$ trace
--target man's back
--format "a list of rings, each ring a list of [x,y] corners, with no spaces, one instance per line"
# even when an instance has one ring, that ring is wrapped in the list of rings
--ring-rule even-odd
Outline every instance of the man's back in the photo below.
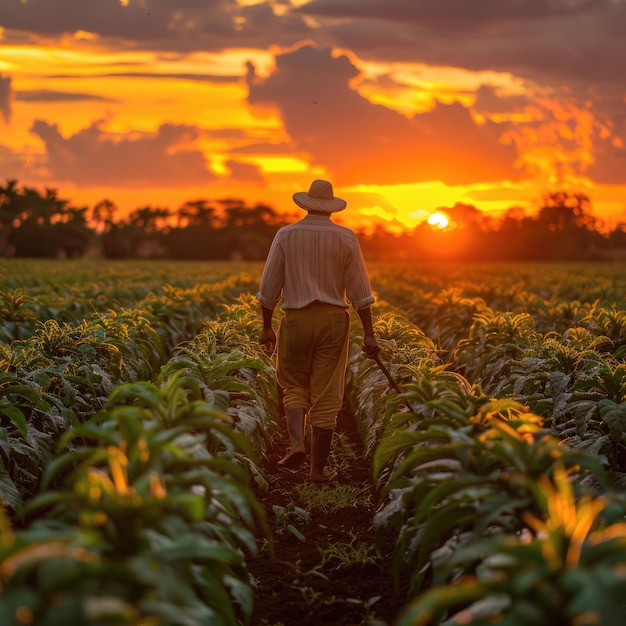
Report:
[[[279,290],[282,289],[282,308],[287,309],[303,308],[315,301],[347,308],[346,291],[350,302],[355,303],[371,296],[371,290],[357,238],[352,230],[334,223],[326,216],[308,214],[304,219],[280,229],[272,244],[262,279],[260,292],[274,304]]]

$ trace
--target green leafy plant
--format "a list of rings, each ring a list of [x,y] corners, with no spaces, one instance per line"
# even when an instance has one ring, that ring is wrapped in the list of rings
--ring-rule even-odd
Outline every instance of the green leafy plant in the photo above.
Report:
[[[180,625],[197,620],[235,626],[240,614],[249,619],[252,607],[252,594],[241,548],[256,550],[253,528],[265,518],[249,488],[247,471],[234,457],[237,449],[253,457],[245,437],[232,429],[226,412],[228,393],[216,391],[208,401],[194,382],[179,375],[161,388],[148,383],[130,383],[117,389],[97,419],[75,427],[61,438],[60,445],[67,448],[71,440],[91,442],[63,453],[48,466],[43,479],[43,488],[54,482],[58,487],[35,498],[26,509],[27,516],[47,514],[8,541],[0,561],[0,570],[5,573],[0,610],[10,613],[20,602],[38,624],[53,624],[60,613],[75,615],[75,624],[89,624],[89,607],[108,605],[109,619],[128,619],[129,611],[139,620],[156,618]],[[32,576],[41,582],[33,589]],[[26,584],[33,593],[25,595]]]
[[[559,469],[552,480],[541,476],[535,485],[538,515],[525,514],[526,526],[521,533],[496,535],[462,548],[451,555],[445,568],[444,576],[456,578],[453,582],[436,584],[413,599],[398,621],[398,626],[437,624],[466,624],[485,625],[494,623],[511,625],[532,624],[622,624],[626,616],[626,607],[623,600],[626,589],[626,525],[624,521],[624,499],[596,498],[588,494],[577,500],[567,475]],[[459,577],[457,571],[466,572]]]
[[[273,505],[272,510],[276,519],[275,533],[280,534],[285,532],[289,532],[300,541],[304,542],[306,539],[305,535],[297,528],[296,524],[307,524],[310,520],[310,515],[306,510],[291,503],[285,506]]]
[[[515,532],[521,528],[523,514],[536,506],[532,486],[539,476],[551,474],[556,463],[564,463],[575,472],[584,469],[599,477],[603,476],[602,464],[594,457],[565,448],[541,429],[539,417],[526,413],[524,407],[512,401],[500,400],[484,404],[476,415],[466,416],[452,405],[439,405],[439,409],[456,418],[456,424],[433,424],[413,432],[402,430],[393,431],[381,443],[375,454],[374,467],[377,472],[392,458],[396,458],[395,466],[382,492],[391,498],[375,517],[380,533],[391,526],[397,529],[398,537],[394,551],[394,571],[398,581],[405,571],[409,572],[413,592],[419,590],[429,569],[437,566],[437,559],[431,555],[449,542],[470,541],[493,532]]]

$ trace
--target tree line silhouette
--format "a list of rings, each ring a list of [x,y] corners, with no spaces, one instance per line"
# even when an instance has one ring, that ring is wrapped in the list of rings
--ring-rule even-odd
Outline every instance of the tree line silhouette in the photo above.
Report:
[[[20,188],[16,180],[8,180],[4,186],[0,185],[0,257],[73,258],[96,255],[111,259],[148,258],[164,258],[186,260],[263,260],[278,228],[303,216],[301,212],[285,216],[266,204],[248,206],[243,200],[225,199],[212,202],[204,199],[185,202],[177,211],[159,207],[147,206],[135,209],[125,218],[118,217],[119,209],[110,199],[101,200],[93,208],[72,206],[52,188],[42,192],[26,186]],[[377,261],[529,261],[534,260],[553,261],[600,260],[626,258],[626,225],[619,225],[609,232],[601,232],[588,195],[559,191],[546,194],[535,216],[527,216],[523,209],[513,207],[498,219],[488,216],[472,205],[460,203],[439,209],[450,218],[450,228],[438,229],[426,223],[398,234],[379,225],[373,232],[357,231],[366,258]]]

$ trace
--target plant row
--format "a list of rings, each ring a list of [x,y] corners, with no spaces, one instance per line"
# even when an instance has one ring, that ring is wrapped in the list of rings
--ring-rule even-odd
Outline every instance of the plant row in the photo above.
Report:
[[[377,283],[395,301],[403,302],[406,317],[436,343],[441,360],[492,397],[515,398],[545,419],[546,425],[557,430],[559,438],[573,446],[606,456],[613,471],[626,471],[626,384],[624,365],[626,352],[626,313],[623,309],[624,278],[620,266],[529,266],[503,267],[471,266],[463,276],[455,266],[436,268],[417,277],[409,271],[402,277],[391,272]]]
[[[263,515],[249,489],[248,470],[234,459],[237,452],[253,459],[253,453],[245,437],[234,430],[227,415],[228,393],[217,390],[209,394],[192,379],[177,375],[156,385],[143,381],[117,387],[104,407],[86,423],[69,429],[59,442],[59,453],[50,462],[41,480],[41,491],[23,511],[25,522],[21,529],[13,531],[4,515],[0,551],[0,621],[9,626],[28,623],[42,626],[112,624],[234,625],[249,619],[252,609],[252,591],[242,549],[255,550],[254,530],[263,523]]]
[[[382,491],[383,501],[374,521],[380,538],[389,532],[396,538],[391,567],[397,584],[408,579],[409,603],[397,626],[420,624],[621,624],[625,617],[626,501],[605,470],[606,458],[562,443],[530,407],[511,397],[486,395],[479,386],[442,361],[436,345],[405,318],[390,310],[379,317],[375,328],[393,376],[402,389],[401,395],[390,391],[388,381],[377,366],[353,353],[350,370],[350,401],[361,427],[375,478]],[[509,372],[501,371],[503,381]]]
[[[551,332],[562,333],[573,327],[585,327],[610,337],[618,349],[626,340],[626,319],[622,312],[626,278],[622,264],[529,264],[451,265],[430,265],[416,267],[372,266],[372,281],[381,299],[404,311],[405,315],[443,350],[452,351],[459,339],[467,336],[476,314],[491,312],[529,315],[534,322],[536,330],[544,334]]]
[[[481,387],[486,394],[500,398],[514,398],[545,419],[546,426],[554,429],[556,435],[571,447],[587,449],[590,453],[605,455],[612,471],[623,474],[626,470],[626,364],[623,359],[624,347],[616,348],[615,334],[609,328],[612,315],[606,311],[596,317],[604,324],[573,327],[562,333],[541,333],[536,331],[533,319],[527,314],[494,313],[486,311],[475,316],[467,337],[459,340],[451,356],[451,367]],[[618,312],[619,317],[626,318],[623,312]]]
[[[21,509],[22,529],[14,530],[5,513],[1,518],[3,541],[0,547],[0,620],[3,624],[36,623],[43,626],[109,624],[157,624],[233,626],[250,621],[253,608],[253,586],[245,562],[246,555],[256,553],[255,535],[264,532],[264,515],[251,490],[251,480],[264,481],[258,458],[278,427],[277,394],[271,361],[248,339],[260,331],[257,307],[248,296],[231,305],[191,340],[175,347],[153,383],[143,380],[127,383],[113,389],[102,408],[80,423],[72,424],[60,438],[40,482],[40,492]]]
[[[198,286],[191,289],[165,288],[162,296],[150,295],[131,309],[116,309],[104,314],[94,314],[75,325],[61,324],[52,319],[43,322],[29,339],[12,342],[10,346],[0,346],[0,496],[13,511],[36,488],[42,472],[51,459],[56,441],[69,427],[83,423],[101,408],[114,388],[126,382],[151,379],[169,358],[171,351],[177,344],[194,336],[201,330],[207,318],[215,315],[220,302],[230,300],[250,287],[249,278],[245,275],[210,285]]]
[[[215,291],[215,284],[235,279],[239,282],[252,281],[249,272],[257,269],[250,264],[150,262],[103,263],[99,260],[77,261],[24,261],[14,260],[0,260],[0,341],[7,342],[29,338],[40,325],[49,320],[76,325],[95,314],[104,315],[112,311],[135,308],[145,299],[167,296],[176,290],[194,291],[201,301],[204,297],[203,293]]]

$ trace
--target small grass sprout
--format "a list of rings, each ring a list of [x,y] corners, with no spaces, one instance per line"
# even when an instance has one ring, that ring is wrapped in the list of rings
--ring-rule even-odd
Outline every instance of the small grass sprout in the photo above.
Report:
[[[357,565],[376,564],[376,559],[374,546],[370,543],[366,543],[354,533],[350,532],[350,540],[343,542],[335,542],[331,543],[326,547],[320,550],[323,565],[332,564],[332,570],[336,571],[346,567]]]
[[[371,490],[371,485],[366,484],[360,485],[343,484],[338,482],[320,485],[306,482],[297,485],[294,489],[295,494],[303,507],[309,510],[317,509],[327,513],[346,507],[363,508],[369,509],[372,505]]]

